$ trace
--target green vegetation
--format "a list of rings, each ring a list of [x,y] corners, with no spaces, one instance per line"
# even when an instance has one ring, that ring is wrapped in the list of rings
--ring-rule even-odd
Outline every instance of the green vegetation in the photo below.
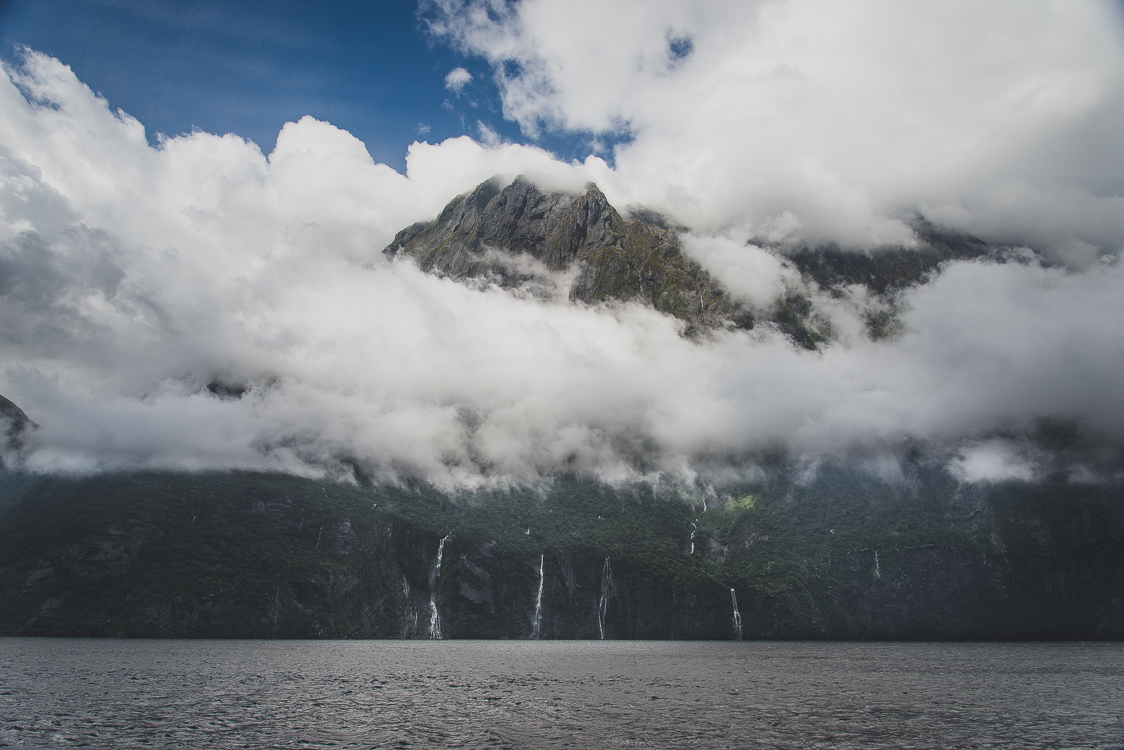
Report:
[[[796,294],[789,294],[779,301],[773,317],[779,328],[797,344],[803,348],[814,351],[821,345],[831,340],[835,335],[835,331],[829,320],[813,312],[811,301],[806,297]]]
[[[81,479],[0,474],[0,632],[12,634],[282,637],[427,637],[431,594],[436,598],[446,637],[528,638],[541,554],[544,562],[544,632],[547,637],[599,637],[598,600],[607,597],[609,637],[732,638],[729,588],[737,592],[747,638],[1122,637],[1124,505],[1119,489],[1062,484],[962,486],[940,469],[912,463],[903,476],[886,480],[847,466],[822,466],[811,474],[778,464],[764,481],[715,490],[643,484],[615,487],[563,476],[536,488],[445,495],[427,486],[354,486],[254,473],[117,475]],[[448,535],[441,571],[431,592],[430,577],[439,541]],[[603,588],[605,558],[611,559],[611,584]]]

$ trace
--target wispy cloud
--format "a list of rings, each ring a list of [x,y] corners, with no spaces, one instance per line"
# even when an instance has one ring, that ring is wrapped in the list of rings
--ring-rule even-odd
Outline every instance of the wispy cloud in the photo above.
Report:
[[[445,88],[459,94],[466,85],[473,80],[473,76],[463,67],[457,67],[450,71],[445,78]]]

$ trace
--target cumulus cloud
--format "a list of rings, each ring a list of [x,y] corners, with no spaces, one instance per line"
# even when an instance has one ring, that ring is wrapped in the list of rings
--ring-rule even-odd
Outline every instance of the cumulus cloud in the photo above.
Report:
[[[459,93],[469,83],[473,80],[473,76],[463,67],[457,67],[450,71],[445,78],[445,85],[446,89]]]
[[[1104,259],[1081,272],[1026,263],[959,262],[897,300],[902,331],[893,341],[873,342],[863,335],[865,302],[859,291],[834,297],[805,290],[834,322],[838,340],[820,352],[803,352],[766,327],[689,341],[672,319],[635,304],[595,307],[468,286],[422,273],[409,261],[390,262],[380,252],[397,230],[436,215],[448,200],[491,176],[525,174],[545,188],[575,191],[596,180],[616,205],[629,205],[647,188],[597,158],[565,165],[538,148],[500,143],[487,147],[466,138],[410,146],[405,176],[375,162],[351,134],[309,117],[284,126],[270,155],[244,139],[198,132],[147,145],[141,123],[108,107],[57,60],[29,53],[24,66],[0,80],[0,390],[41,426],[28,439],[24,461],[36,470],[260,468],[312,475],[345,475],[355,466],[378,478],[422,477],[447,487],[526,481],[554,472],[573,471],[613,479],[662,474],[684,479],[746,470],[762,454],[857,455],[868,461],[923,445],[954,462],[966,477],[1013,476],[1038,454],[1003,446],[1039,444],[1042,424],[1063,425],[1081,450],[1073,460],[1093,472],[1118,466],[1124,439],[1124,399],[1118,382],[1124,351],[1124,267]],[[798,280],[782,259],[753,243],[754,227],[744,222],[717,235],[696,229],[683,244],[738,296],[760,307]],[[704,37],[684,26],[696,42],[677,64],[687,66],[704,52]]]
[[[1124,246],[1124,152],[1117,141],[1124,128],[1124,26],[1118,4],[1107,0],[997,0],[983,4],[966,0],[896,3],[889,0],[662,0],[650,1],[540,0],[500,3],[483,0],[427,0],[424,13],[435,36],[492,63],[506,114],[533,137],[544,129],[632,135],[614,154],[618,173],[635,191],[635,199],[702,231],[747,223],[761,239],[852,245],[908,244],[913,234],[902,218],[916,211],[999,243],[1028,244],[1078,268]]]

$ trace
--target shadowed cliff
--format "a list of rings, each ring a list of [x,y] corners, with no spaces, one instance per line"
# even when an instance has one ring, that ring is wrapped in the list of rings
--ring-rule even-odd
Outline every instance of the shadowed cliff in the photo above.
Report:
[[[175,637],[420,638],[532,638],[541,575],[540,637],[548,638],[729,639],[739,637],[734,602],[745,639],[1124,639],[1124,488],[1064,484],[963,485],[942,471],[917,465],[901,480],[885,481],[844,466],[822,468],[814,479],[778,466],[767,481],[712,493],[637,485],[615,487],[564,477],[534,489],[444,495],[427,487],[349,486],[264,474],[135,474],[74,479],[0,474],[0,634]]]

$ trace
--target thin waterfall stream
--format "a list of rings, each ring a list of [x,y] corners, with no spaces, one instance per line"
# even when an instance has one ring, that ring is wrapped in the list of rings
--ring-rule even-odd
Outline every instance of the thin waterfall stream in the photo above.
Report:
[[[737,640],[742,640],[742,619],[738,607],[736,596],[735,589],[731,587],[730,592],[733,609],[733,624]]]
[[[544,583],[544,554],[540,555],[539,577],[538,588],[536,597],[534,617],[533,622],[532,639],[537,640],[541,638],[541,626],[542,602]]]
[[[430,603],[430,616],[429,635],[430,639],[441,639],[441,623],[436,601],[436,583],[440,575],[440,569],[445,545],[451,533],[440,539],[437,555],[429,575]]]
[[[598,622],[601,641],[605,639],[605,623],[607,612],[608,598],[612,577],[610,558],[606,556],[603,569],[600,599],[598,609]]]

